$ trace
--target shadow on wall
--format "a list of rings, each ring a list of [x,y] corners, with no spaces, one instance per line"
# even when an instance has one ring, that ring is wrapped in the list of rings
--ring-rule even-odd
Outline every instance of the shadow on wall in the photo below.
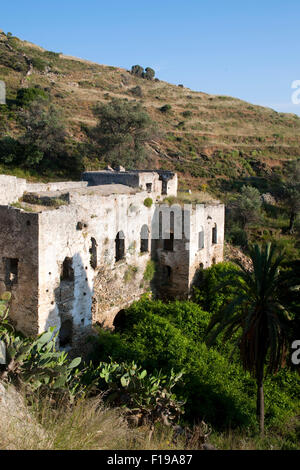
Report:
[[[60,267],[60,277],[59,284],[54,291],[55,305],[54,309],[50,312],[47,321],[47,327],[52,326],[59,327],[59,335],[58,333],[59,347],[62,349],[69,350],[80,343],[80,341],[86,332],[91,330],[92,322],[92,309],[93,293],[88,281],[88,273],[91,273],[90,268],[96,269],[95,252],[95,245],[92,239],[90,253],[90,266],[87,266],[83,261],[80,254],[76,253],[73,257],[66,256]]]

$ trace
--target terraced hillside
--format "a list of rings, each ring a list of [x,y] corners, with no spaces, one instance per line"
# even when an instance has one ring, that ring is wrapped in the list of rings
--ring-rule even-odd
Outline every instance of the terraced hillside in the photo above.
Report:
[[[209,95],[205,93],[193,91],[181,85],[173,85],[156,79],[148,80],[132,75],[129,71],[116,67],[102,65],[48,51],[17,38],[0,33],[0,78],[6,82],[9,107],[0,107],[0,136],[7,135],[16,136],[20,131],[14,104],[17,92],[20,88],[38,86],[44,89],[50,94],[52,102],[61,107],[67,120],[69,137],[75,141],[84,140],[84,135],[81,130],[81,123],[90,125],[95,123],[92,108],[95,103],[117,97],[140,101],[163,131],[163,138],[150,143],[152,156],[148,163],[149,167],[154,166],[167,169],[174,169],[182,174],[181,181],[195,187],[208,183],[214,185],[219,178],[236,178],[252,176],[262,176],[271,172],[280,173],[285,162],[300,156],[300,119],[297,115],[280,113],[227,96]]]

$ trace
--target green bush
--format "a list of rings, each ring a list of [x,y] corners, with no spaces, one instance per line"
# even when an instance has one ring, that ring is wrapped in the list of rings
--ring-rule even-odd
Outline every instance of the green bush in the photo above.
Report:
[[[147,263],[144,273],[143,278],[147,281],[151,281],[154,277],[156,269],[155,262],[151,260],[150,259]]]
[[[194,290],[194,299],[203,309],[207,310],[212,314],[218,313],[224,306],[232,300],[236,290],[234,286],[230,287],[227,286],[223,288],[219,284],[228,279],[233,278],[231,272],[239,272],[239,268],[234,264],[230,262],[223,262],[214,265],[209,268],[204,270],[202,273],[201,279],[198,286]]]
[[[150,208],[152,206],[153,202],[152,198],[149,198],[149,197],[144,200],[144,205],[148,208]]]
[[[47,66],[47,62],[38,57],[34,57],[36,58],[32,58],[32,63],[34,68],[41,72],[45,71],[45,70]]]
[[[235,224],[227,230],[226,235],[226,241],[234,245],[242,247],[246,247],[248,244],[248,236],[246,231],[242,228]]]
[[[44,55],[48,58],[54,60],[56,60],[60,58],[60,54],[62,53],[59,53],[51,51],[44,51]]]
[[[105,393],[105,399],[109,404],[123,408],[127,415],[131,418],[136,417],[135,423],[144,424],[151,422],[162,421],[166,418],[171,421],[177,420],[183,412],[182,405],[183,403],[178,400],[172,390],[177,383],[181,380],[182,375],[181,371],[177,374],[172,371],[168,374],[157,372],[153,374],[148,374],[146,370],[139,366],[134,362],[122,362],[118,363],[111,360],[107,362],[100,362],[95,368],[91,363],[82,371],[81,380],[89,387],[93,386],[98,390]]]
[[[131,74],[141,77],[142,77],[144,72],[144,68],[139,65],[135,65],[131,67]]]
[[[147,66],[143,75],[143,77],[147,79],[148,80],[153,80],[155,76],[155,72],[152,68],[148,67]]]
[[[43,90],[39,88],[22,88],[18,90],[16,100],[16,104],[20,107],[26,107],[32,102],[36,100],[41,98],[46,100],[48,97],[47,93]]]
[[[18,141],[11,137],[6,136],[8,137],[3,137],[0,141],[0,161],[6,164],[11,164],[18,163],[21,159],[24,153],[24,148]]]
[[[187,110],[181,113],[183,117],[188,118],[192,116],[194,114],[189,110]]]
[[[167,105],[163,105],[160,109],[160,110],[162,113],[166,113],[170,111],[171,111],[172,107],[170,104],[165,104]]]
[[[95,358],[106,360],[111,356],[115,361],[134,360],[150,371],[161,370],[168,374],[172,369],[176,372],[184,370],[183,381],[174,388],[177,398],[186,400],[185,411],[185,418],[192,421],[203,419],[219,428],[241,426],[256,426],[255,409],[256,385],[248,373],[244,372],[237,356],[230,357],[232,348],[226,349],[221,347],[208,349],[204,342],[206,334],[206,328],[210,315],[195,304],[188,302],[172,302],[165,304],[160,301],[153,301],[145,299],[135,303],[125,312],[125,321],[121,332],[115,333],[101,331],[96,341]],[[266,380],[266,416],[269,425],[280,422],[293,414],[299,401],[300,381],[296,374],[285,370]],[[226,296],[224,291],[223,296],[214,308],[219,308],[219,304],[223,302]],[[214,285],[214,276],[210,275],[211,285]]]

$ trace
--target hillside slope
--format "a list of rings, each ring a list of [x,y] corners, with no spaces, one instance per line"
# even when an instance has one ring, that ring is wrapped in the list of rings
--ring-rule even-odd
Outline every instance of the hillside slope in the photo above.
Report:
[[[7,37],[4,33],[0,33],[0,79],[6,81],[8,102],[14,102],[18,88],[37,85],[47,90],[55,104],[63,109],[67,121],[70,138],[80,142],[84,137],[80,129],[82,123],[90,125],[95,122],[92,110],[93,104],[115,97],[125,98],[140,101],[154,120],[163,128],[164,136],[160,141],[151,143],[152,158],[147,165],[168,169],[173,169],[183,174],[181,180],[193,187],[221,178],[236,178],[254,176],[262,176],[272,171],[281,173],[284,162],[300,156],[300,119],[297,115],[281,113],[226,96],[217,96],[195,91],[158,80],[147,80],[133,75],[123,69],[94,63],[51,52],[14,37]],[[14,115],[6,116],[0,116],[0,135],[17,135],[19,131]],[[159,109],[166,104],[172,106],[169,111],[163,112]],[[142,96],[137,96],[136,86],[141,88]]]

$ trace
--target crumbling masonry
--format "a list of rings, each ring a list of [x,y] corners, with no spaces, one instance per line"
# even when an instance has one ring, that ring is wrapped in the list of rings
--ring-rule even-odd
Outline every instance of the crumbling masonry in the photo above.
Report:
[[[200,269],[223,260],[224,220],[224,207],[221,203],[201,204],[196,207],[175,205],[169,206],[163,202],[165,196],[177,196],[177,175],[169,171],[124,171],[121,167],[118,171],[110,170],[84,173],[80,182],[34,184],[12,176],[0,175],[0,292],[11,291],[12,297],[10,315],[17,329],[28,335],[35,335],[54,325],[59,331],[60,347],[70,348],[79,344],[91,329],[92,324],[97,323],[112,328],[116,314],[151,289],[158,297],[187,298]]]

